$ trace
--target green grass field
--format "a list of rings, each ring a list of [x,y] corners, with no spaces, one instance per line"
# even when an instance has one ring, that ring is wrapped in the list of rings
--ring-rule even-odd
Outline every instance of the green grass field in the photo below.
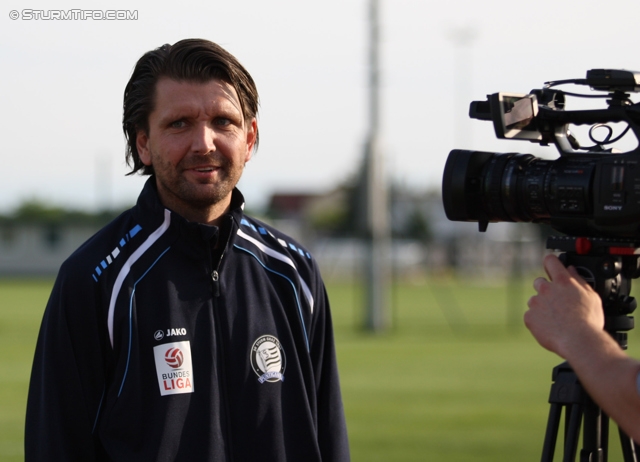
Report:
[[[362,329],[361,291],[354,285],[329,284],[328,289],[332,304],[343,392],[352,451],[352,460],[359,462],[392,461],[539,461],[547,416],[551,371],[561,360],[537,345],[520,322],[527,298],[532,294],[531,279],[517,285],[486,284],[443,279],[417,284],[401,284],[392,291],[393,327],[384,334],[369,334]],[[0,462],[23,460],[22,443],[26,392],[37,331],[52,282],[0,280]],[[629,343],[631,353],[639,357],[640,332],[631,331]],[[610,460],[622,460],[617,440],[611,439]]]

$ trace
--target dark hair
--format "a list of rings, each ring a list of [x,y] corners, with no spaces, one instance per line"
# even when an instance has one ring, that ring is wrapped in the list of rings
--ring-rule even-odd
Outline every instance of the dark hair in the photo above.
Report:
[[[202,39],[184,39],[172,45],[167,44],[146,53],[139,59],[124,92],[122,126],[127,143],[126,152],[126,162],[132,169],[129,175],[139,171],[144,175],[154,174],[153,167],[144,165],[140,159],[136,144],[137,132],[141,130],[148,134],[149,128],[148,121],[150,113],[154,110],[156,85],[159,79],[165,77],[178,81],[187,81],[205,83],[213,79],[220,79],[233,86],[239,97],[244,119],[249,120],[257,116],[259,103],[257,89],[251,76],[235,57],[215,43]],[[254,150],[258,144],[257,132]]]

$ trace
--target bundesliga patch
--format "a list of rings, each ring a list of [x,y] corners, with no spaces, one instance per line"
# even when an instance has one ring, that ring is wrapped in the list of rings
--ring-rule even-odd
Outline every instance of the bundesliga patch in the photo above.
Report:
[[[254,343],[251,349],[250,356],[252,367],[254,371],[258,376],[259,383],[270,382],[284,381],[284,373],[286,364],[284,352],[277,338],[270,335],[264,335],[257,339]]]
[[[166,395],[186,393],[191,393],[194,391],[192,361],[189,341],[178,342],[162,344],[154,347],[154,356],[160,391],[162,396]]]

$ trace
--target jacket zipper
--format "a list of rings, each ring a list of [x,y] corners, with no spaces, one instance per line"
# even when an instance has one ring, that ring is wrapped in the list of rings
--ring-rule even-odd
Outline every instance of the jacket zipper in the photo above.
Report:
[[[224,257],[230,242],[233,231],[233,224],[231,223],[229,233],[221,254],[215,269],[211,272],[211,276],[213,284],[213,294],[216,298],[220,296],[220,284],[219,279],[220,275],[219,271],[221,266],[222,261]],[[234,218],[231,215],[230,219],[233,222]],[[212,265],[216,262],[212,262]]]
[[[217,270],[213,270],[211,274],[211,276],[213,283],[213,294],[216,298],[220,296],[219,274]]]
[[[216,332],[217,341],[217,345],[220,350],[220,358],[222,359],[221,370],[221,376],[220,391],[223,397],[222,402],[224,407],[224,411],[226,424],[226,434],[228,441],[226,445],[228,449],[227,454],[227,462],[233,462],[234,460],[231,430],[230,413],[228,405],[226,380],[225,373],[226,367],[224,359],[225,355],[225,350],[222,338],[221,327],[217,312],[217,304],[214,300],[214,310],[213,314],[214,320],[214,328]],[[234,228],[233,224],[234,219],[231,215],[230,219],[231,221],[228,236],[216,266],[211,272],[212,288],[214,299],[220,297],[220,270],[222,262],[228,248]],[[216,262],[212,262],[212,268]]]

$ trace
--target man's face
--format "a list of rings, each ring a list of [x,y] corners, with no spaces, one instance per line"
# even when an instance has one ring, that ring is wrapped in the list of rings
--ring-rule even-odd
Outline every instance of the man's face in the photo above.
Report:
[[[232,190],[240,179],[245,163],[250,160],[257,133],[256,118],[245,122],[238,96],[234,88],[225,82],[217,79],[204,83],[180,81],[164,78],[156,84],[155,107],[149,116],[149,132],[138,131],[136,142],[141,161],[146,165],[154,168],[160,198],[164,205],[191,220],[208,221],[193,212],[216,209],[216,218],[226,210],[230,202]]]

